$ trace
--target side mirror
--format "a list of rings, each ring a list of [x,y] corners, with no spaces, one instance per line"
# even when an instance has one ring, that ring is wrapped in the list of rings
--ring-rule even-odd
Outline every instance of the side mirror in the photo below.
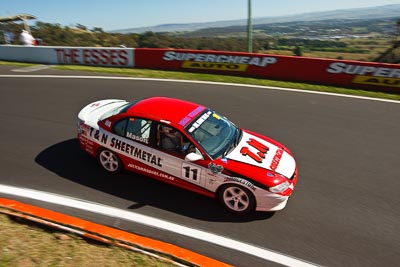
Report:
[[[192,161],[204,160],[203,156],[200,154],[198,154],[194,152],[190,153],[185,156],[185,160],[187,161],[194,162]]]

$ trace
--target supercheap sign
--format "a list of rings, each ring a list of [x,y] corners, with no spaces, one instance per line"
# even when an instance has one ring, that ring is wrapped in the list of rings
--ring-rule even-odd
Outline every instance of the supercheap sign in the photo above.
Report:
[[[375,66],[368,65],[350,64],[343,62],[335,62],[330,64],[329,68],[327,70],[328,73],[335,74],[345,74],[353,77],[352,79],[352,83],[357,84],[369,85],[374,86],[381,86],[396,87],[400,88],[400,68],[396,68],[385,66],[373,65]]]
[[[400,92],[400,66],[393,64],[388,64],[368,62],[339,60],[277,55],[239,52],[211,51],[179,49],[157,49],[137,48],[134,55],[136,68],[144,68],[211,73],[272,79],[286,81],[316,83],[319,84],[377,90],[382,91]]]
[[[151,68],[175,70],[204,72],[239,75],[247,75],[259,69],[265,69],[272,65],[277,63],[277,58],[273,56],[260,54],[241,53],[217,51],[185,50],[156,49],[137,48],[139,49],[135,49],[135,67],[144,68]]]
[[[247,71],[248,67],[251,66],[266,67],[267,65],[276,63],[277,59],[273,57],[263,56],[246,56],[238,55],[220,54],[198,53],[191,53],[171,51],[164,52],[163,60],[168,61],[174,61],[181,62],[181,68],[194,69],[214,70],[229,71],[234,71],[243,72]]]

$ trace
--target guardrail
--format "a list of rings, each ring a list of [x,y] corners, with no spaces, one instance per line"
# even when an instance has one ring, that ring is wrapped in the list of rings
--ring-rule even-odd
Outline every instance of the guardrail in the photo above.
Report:
[[[64,64],[98,66],[140,68],[210,73],[241,76],[272,79],[287,81],[313,83],[361,89],[379,91],[400,93],[400,65],[368,62],[313,58],[252,53],[174,49],[121,48],[62,47],[52,47],[42,46],[30,47],[2,45],[0,49],[0,60],[15,61],[49,64]]]

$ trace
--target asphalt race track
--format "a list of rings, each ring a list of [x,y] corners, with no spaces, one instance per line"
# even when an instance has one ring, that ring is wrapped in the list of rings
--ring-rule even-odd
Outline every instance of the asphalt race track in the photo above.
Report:
[[[77,72],[63,72],[50,69],[29,73],[13,72],[16,67],[0,66],[0,147],[1,151],[0,184],[35,189],[104,204],[224,236],[324,266],[398,266],[400,261],[400,171],[400,103],[378,101],[308,93],[224,85],[157,81],[37,77],[4,77],[4,75],[85,75]],[[76,114],[83,106],[92,101],[108,98],[137,99],[155,95],[177,97],[206,105],[225,115],[239,126],[256,131],[280,141],[293,151],[299,166],[299,183],[285,210],[274,214],[258,213],[245,218],[236,217],[226,212],[213,200],[131,173],[114,176],[103,172],[95,161],[80,151],[76,137]],[[280,266],[275,263],[219,246],[122,220],[27,199],[15,199],[44,207],[174,244],[236,266]]]

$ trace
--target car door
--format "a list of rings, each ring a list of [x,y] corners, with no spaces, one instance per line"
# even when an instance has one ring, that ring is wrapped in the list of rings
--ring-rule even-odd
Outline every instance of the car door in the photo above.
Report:
[[[112,127],[112,133],[107,140],[107,147],[113,150],[121,155],[124,162],[125,167],[129,169],[151,174],[152,174],[151,169],[158,166],[161,166],[162,159],[157,156],[154,152],[154,150],[151,146],[151,130],[153,122],[147,119],[132,117],[124,118],[115,122]]]
[[[181,186],[187,187],[190,189],[197,187],[205,188],[205,180],[207,168],[193,162],[185,160],[185,156],[191,151],[195,151],[195,147],[183,133],[173,127],[159,122],[158,125],[152,129],[156,132],[155,136],[156,136],[155,152],[162,160],[162,166],[158,169],[178,178],[175,183]]]

